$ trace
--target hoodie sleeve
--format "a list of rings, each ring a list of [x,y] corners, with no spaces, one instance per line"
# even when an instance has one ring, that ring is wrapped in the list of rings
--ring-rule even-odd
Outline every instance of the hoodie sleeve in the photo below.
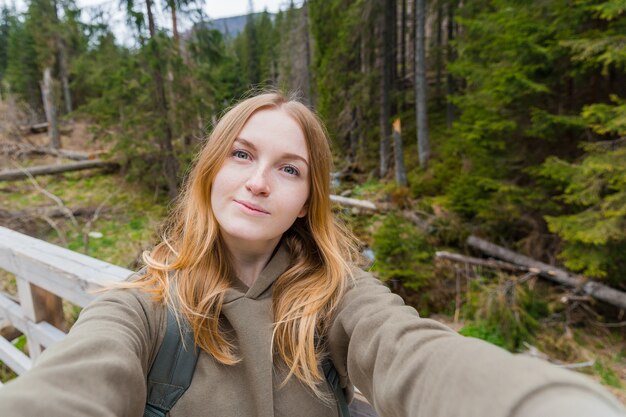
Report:
[[[146,399],[146,373],[160,343],[164,321],[164,311],[149,300],[147,296],[131,290],[114,290],[102,295],[82,311],[78,320],[64,339],[46,350],[36,362],[32,369],[0,388],[0,414],[4,417],[103,417],[142,416]]]
[[[418,417],[532,417],[624,416],[624,411],[620,404],[599,385],[580,375],[531,358],[513,355],[502,349],[478,339],[464,337],[436,321],[420,318],[415,309],[405,305],[401,299],[368,273],[359,271],[343,298],[328,336],[330,355],[345,385],[354,384],[368,399],[381,417]],[[580,407],[563,407],[568,398],[576,398]]]

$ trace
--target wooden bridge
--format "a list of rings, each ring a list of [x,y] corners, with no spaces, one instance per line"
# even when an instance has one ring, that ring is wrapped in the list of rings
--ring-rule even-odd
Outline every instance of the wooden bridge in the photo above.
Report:
[[[63,299],[84,308],[96,297],[95,291],[127,279],[133,271],[93,258],[5,228],[0,226],[0,268],[12,273],[16,278],[17,297],[6,293],[0,293],[0,360],[19,376],[31,368],[33,362],[44,349],[63,339],[67,325],[63,312]],[[365,398],[357,390],[355,400],[350,406],[352,417],[377,417]],[[29,356],[12,344],[11,340],[21,333],[26,336]]]
[[[67,326],[64,319],[62,300],[64,299],[83,308],[95,298],[93,292],[106,286],[126,279],[133,271],[48,243],[0,226],[0,268],[15,275],[18,298],[5,293],[0,293],[0,359],[18,375],[30,369],[32,363],[44,349],[61,340],[65,335],[64,331]],[[26,336],[29,356],[25,354],[6,339],[3,335],[15,334],[15,329]]]

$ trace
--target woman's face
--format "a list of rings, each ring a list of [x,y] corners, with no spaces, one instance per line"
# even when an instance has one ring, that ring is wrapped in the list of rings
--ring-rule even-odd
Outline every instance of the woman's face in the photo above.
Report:
[[[222,234],[229,249],[252,250],[259,249],[272,250],[278,242],[283,234],[298,218],[306,215],[306,203],[309,196],[309,158],[306,141],[301,128],[288,114],[279,109],[269,109],[256,112],[247,122],[234,143],[230,153],[212,183],[211,204]]]

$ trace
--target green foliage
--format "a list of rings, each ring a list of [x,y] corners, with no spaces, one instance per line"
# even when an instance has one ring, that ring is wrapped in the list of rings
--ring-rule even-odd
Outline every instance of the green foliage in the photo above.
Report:
[[[311,33],[315,41],[314,57],[312,65],[312,70],[317,92],[316,108],[326,123],[336,149],[368,170],[375,168],[379,137],[378,106],[379,100],[379,71],[371,62],[375,56],[374,52],[377,40],[371,28],[375,23],[382,3],[365,0],[349,1],[343,0],[309,0]],[[359,149],[350,149],[350,140],[355,138]],[[362,67],[368,68],[363,72]]]
[[[473,281],[468,292],[468,298],[463,308],[463,313],[466,318],[472,320],[461,332],[462,334],[483,339],[512,351],[520,349],[525,341],[531,341],[539,327],[539,319],[548,315],[548,305],[537,292],[530,289],[524,284],[519,284],[513,279],[508,281],[505,277],[501,277],[496,282],[489,282],[485,280]]]
[[[434,176],[449,179],[444,188],[449,207],[466,218],[495,223],[517,218],[525,211],[525,202],[534,191],[528,184],[527,167],[540,162],[542,156],[554,151],[552,143],[564,137],[580,134],[582,127],[580,122],[569,116],[576,113],[566,103],[555,101],[553,91],[560,89],[567,70],[563,59],[567,49],[558,43],[558,37],[565,36],[584,19],[583,10],[567,7],[561,0],[529,4],[511,0],[497,0],[464,7],[458,20],[464,29],[463,38],[458,40],[458,59],[448,67],[451,73],[464,80],[466,87],[452,99],[460,113],[449,138],[440,147],[441,161],[433,162]],[[536,201],[538,196],[530,196]]]
[[[14,12],[5,5],[4,4],[0,10],[0,93],[4,92],[3,91],[2,81],[4,77],[8,61],[8,48],[9,38],[12,21],[14,21]]]
[[[39,88],[39,83],[40,75],[36,58],[35,42],[30,31],[26,24],[15,16],[8,16],[8,22],[9,28],[8,30],[6,71],[3,78],[3,83],[7,84],[10,92],[30,105],[31,109],[36,109],[41,108],[41,96]]]
[[[572,163],[553,157],[547,159],[539,173],[557,182],[560,193],[559,199],[565,204],[565,212],[545,217],[551,231],[559,235],[566,243],[561,255],[567,267],[594,277],[606,277],[617,283],[626,266],[626,182],[626,146],[618,140],[618,141],[584,143],[585,156],[577,162]],[[601,104],[591,105],[584,108],[582,115],[592,129],[599,134],[626,135],[626,105],[614,98],[615,105]]]
[[[481,321],[477,322],[472,322],[462,327],[459,331],[460,334],[467,337],[472,337],[481,339],[500,347],[506,348],[507,344],[506,340],[505,340],[499,327],[493,325],[493,323],[489,323],[485,321]]]
[[[21,335],[12,342],[15,347],[23,352],[25,351],[27,340],[25,335]]]
[[[619,378],[612,369],[601,360],[597,360],[593,367],[594,371],[599,375],[603,384],[617,388],[622,388],[623,385]]]
[[[433,251],[424,234],[417,229],[411,222],[391,213],[383,219],[382,223],[373,234],[373,242],[372,247],[376,258],[373,268],[382,280],[399,280],[404,286],[415,290],[426,285],[428,280],[432,275],[432,265]]]

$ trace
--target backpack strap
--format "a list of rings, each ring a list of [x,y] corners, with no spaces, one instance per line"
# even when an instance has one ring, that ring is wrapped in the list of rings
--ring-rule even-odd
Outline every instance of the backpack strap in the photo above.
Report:
[[[180,325],[171,308],[168,307],[166,331],[163,340],[147,377],[147,399],[143,417],[166,417],[171,409],[191,384],[199,353],[199,349],[195,345],[193,334],[183,318],[184,329],[181,333]],[[338,373],[329,357],[325,357],[322,363],[322,367],[326,380],[333,392],[340,412],[340,417],[350,417],[348,405],[343,391],[341,387]]]
[[[340,413],[339,417],[350,417],[350,413],[348,405],[345,396],[344,392],[340,385],[339,375],[334,365],[328,356],[324,358],[322,365],[322,369],[324,373],[326,379],[334,394]]]
[[[165,417],[191,384],[199,353],[194,341],[193,332],[187,327],[185,319],[181,319],[184,327],[182,333],[178,322],[172,310],[168,307],[166,332],[160,347],[147,378],[147,400],[144,412],[144,417]]]

